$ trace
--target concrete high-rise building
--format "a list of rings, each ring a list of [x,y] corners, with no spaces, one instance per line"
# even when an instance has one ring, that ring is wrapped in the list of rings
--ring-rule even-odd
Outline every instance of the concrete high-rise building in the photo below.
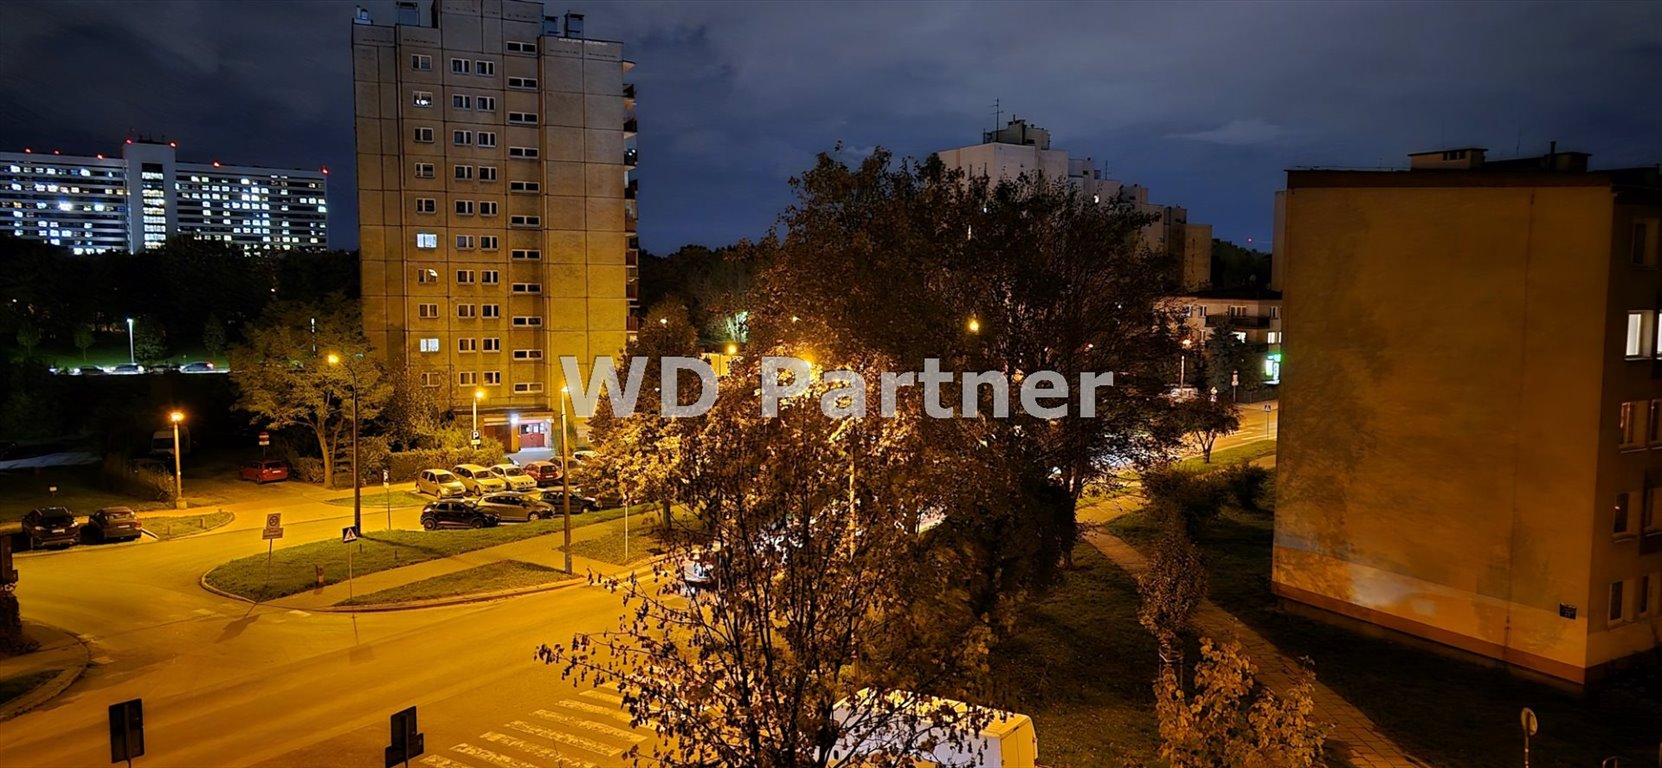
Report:
[[[1662,189],[1657,168],[1588,172],[1586,154],[1553,152],[1543,157],[1489,162],[1478,148],[1415,154],[1407,171],[1292,170],[1278,212],[1283,224],[1276,255],[1285,293],[1285,359],[1275,521],[1273,589],[1289,600],[1579,683],[1657,645],[1662,621],[1662,344],[1657,332],[1662,295],[1657,239],[1662,226]]]
[[[560,356],[575,356],[586,374],[592,357],[617,354],[633,332],[637,261],[634,90],[623,78],[632,66],[619,43],[584,38],[582,15],[544,16],[542,3],[517,0],[435,0],[425,18],[416,2],[399,2],[396,25],[377,25],[361,10],[353,29],[364,320],[369,338],[394,364],[409,364],[449,407],[466,408],[481,396],[481,425],[508,444],[542,444],[559,421],[561,394]]]
[[[1103,177],[1101,170],[1091,157],[1070,157],[1066,151],[1051,149],[1050,132],[1013,116],[1004,128],[983,132],[982,144],[938,151],[936,155],[945,167],[996,181],[1014,179],[1024,174],[1065,181],[1100,202],[1124,198],[1140,213],[1150,214],[1155,218],[1141,230],[1145,245],[1155,252],[1171,255],[1176,261],[1174,278],[1184,290],[1199,290],[1209,282],[1212,250],[1210,225],[1190,224],[1184,207],[1159,205],[1149,201],[1146,187]]]
[[[68,247],[74,254],[119,250],[138,252],[158,246],[171,236],[186,235],[229,243],[249,251],[327,248],[327,170],[278,169],[211,163],[179,163],[175,143],[128,139],[119,158],[67,156],[54,152],[0,152],[0,232]]]

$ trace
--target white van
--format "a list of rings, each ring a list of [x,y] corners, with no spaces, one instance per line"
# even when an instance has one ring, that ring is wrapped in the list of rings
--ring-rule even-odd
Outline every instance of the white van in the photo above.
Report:
[[[923,765],[972,765],[981,768],[1035,768],[1037,761],[1037,735],[1029,716],[903,691],[888,692],[885,701],[877,699],[878,694],[867,688],[837,703],[833,715],[840,727],[876,718],[887,724],[882,728],[850,733],[845,732],[831,756],[830,765],[837,766],[852,758],[856,760],[878,754],[907,754]],[[985,722],[973,732],[968,722],[934,725],[933,721],[959,719]],[[939,743],[926,751],[915,746],[931,741]],[[951,716],[930,715],[944,712],[957,713]],[[887,713],[873,718],[873,711]]]

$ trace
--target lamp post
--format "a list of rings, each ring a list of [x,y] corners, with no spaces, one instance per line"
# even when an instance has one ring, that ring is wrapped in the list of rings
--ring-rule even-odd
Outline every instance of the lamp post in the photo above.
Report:
[[[172,410],[169,415],[173,434],[173,453],[175,461],[175,481],[176,509],[186,509],[186,502],[182,492],[182,473],[181,450],[179,424],[185,420],[185,414],[179,410]]]
[[[565,571],[569,574],[573,572],[571,544],[571,488],[569,474],[569,456],[568,433],[566,410],[566,401],[569,391],[569,386],[562,386],[560,398],[561,438],[561,462],[563,494],[564,542],[564,555]]]
[[[136,360],[134,342],[134,318],[128,317],[126,321],[129,339],[129,360],[130,364],[136,365]]]
[[[473,394],[472,405],[472,431],[471,444],[476,448],[480,446],[479,437],[478,408],[479,403],[485,396],[485,392],[483,388],[476,388]]]
[[[1185,386],[1186,370],[1186,353],[1192,346],[1192,340],[1186,338],[1181,341],[1182,352],[1180,352],[1180,370],[1179,393],[1180,395]]]
[[[351,468],[354,490],[353,502],[354,518],[354,530],[362,532],[361,478],[359,474],[359,409],[358,380],[355,366],[348,364],[343,366],[350,376],[352,401],[352,440],[353,446]],[[343,360],[338,354],[330,353],[327,357],[328,364],[332,366],[342,366]]]

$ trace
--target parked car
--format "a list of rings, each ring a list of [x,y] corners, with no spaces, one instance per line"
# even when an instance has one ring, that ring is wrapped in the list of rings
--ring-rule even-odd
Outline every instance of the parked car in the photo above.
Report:
[[[570,461],[574,464],[582,464],[593,460],[597,454],[594,450],[586,449],[573,451],[570,457]]]
[[[472,504],[458,500],[439,500],[428,504],[423,508],[420,518],[421,525],[426,530],[433,530],[446,527],[476,528],[493,527],[500,521],[494,513],[475,508]]]
[[[241,479],[254,481],[258,484],[263,484],[267,482],[282,481],[290,478],[290,469],[286,463],[274,460],[261,460],[247,463],[242,466],[240,474]]]
[[[213,362],[192,362],[181,366],[179,370],[183,373],[213,373],[224,372],[216,368]]]
[[[506,492],[491,494],[487,494],[473,503],[474,508],[496,515],[501,521],[530,522],[551,517],[556,512],[551,505],[537,498],[534,494]]]
[[[507,485],[508,490],[519,491],[535,489],[538,483],[535,478],[526,473],[524,469],[514,464],[504,463],[491,466],[489,470],[492,475],[502,479]]]
[[[79,528],[74,515],[69,509],[62,507],[45,507],[35,509],[26,514],[22,522],[22,530],[27,538],[30,549],[38,549],[55,546],[70,546],[79,542],[80,536]]]
[[[419,473],[416,482],[416,488],[419,493],[426,493],[440,499],[451,497],[461,497],[467,494],[467,488],[458,477],[447,470],[439,469],[426,469]]]
[[[91,515],[84,529],[92,541],[103,542],[134,540],[142,535],[143,527],[133,510],[124,506],[113,506],[100,509]]]
[[[73,375],[104,375],[107,373],[103,368],[96,366],[81,366],[73,371]]]
[[[462,464],[454,466],[451,471],[461,481],[469,495],[480,495],[507,490],[507,484],[504,479],[493,475],[490,470],[482,466],[474,464]]]
[[[559,488],[548,488],[524,493],[528,496],[533,495],[541,501],[549,505],[555,513],[560,514],[564,512],[563,490]],[[574,515],[597,510],[601,508],[600,502],[591,497],[582,495],[574,487],[571,497],[571,510]]]
[[[537,487],[547,487],[560,484],[562,479],[560,463],[551,461],[536,461],[525,464],[522,468],[527,475],[533,478]]]
[[[146,372],[152,374],[161,374],[178,372],[180,367],[176,364],[168,363],[161,363],[152,365],[146,367]]]
[[[120,375],[136,375],[144,373],[143,365],[131,364],[120,364],[111,369],[108,373]]]

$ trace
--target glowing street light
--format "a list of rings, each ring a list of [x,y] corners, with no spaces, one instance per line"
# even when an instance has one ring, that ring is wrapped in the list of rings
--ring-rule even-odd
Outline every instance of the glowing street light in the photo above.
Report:
[[[978,334],[981,329],[981,325],[978,319],[972,316],[966,323],[966,327],[969,332],[973,334]]]
[[[362,533],[361,479],[359,469],[360,463],[359,442],[359,401],[357,372],[355,366],[345,365],[351,379],[352,409],[352,438],[353,448],[351,466],[354,490],[354,529]],[[330,366],[342,366],[342,358],[337,353],[327,353],[326,360]]]
[[[129,360],[130,364],[136,365],[135,349],[134,344],[134,327],[135,323],[134,318],[128,317],[126,321],[129,339]]]
[[[173,410],[169,414],[173,435],[173,453],[175,461],[176,499],[176,508],[181,509],[186,508],[186,502],[182,492],[182,469],[179,425],[185,420],[185,414],[179,410]]]
[[[472,445],[478,448],[479,442],[478,405],[485,397],[485,392],[483,388],[476,388],[473,394],[472,407]]]
[[[725,354],[729,356],[734,356],[738,354],[739,349],[737,343],[728,343],[725,347]]]
[[[1181,393],[1185,386],[1186,364],[1186,354],[1192,346],[1192,339],[1184,338],[1181,343],[1182,351],[1180,354],[1180,370],[1179,393]]]

